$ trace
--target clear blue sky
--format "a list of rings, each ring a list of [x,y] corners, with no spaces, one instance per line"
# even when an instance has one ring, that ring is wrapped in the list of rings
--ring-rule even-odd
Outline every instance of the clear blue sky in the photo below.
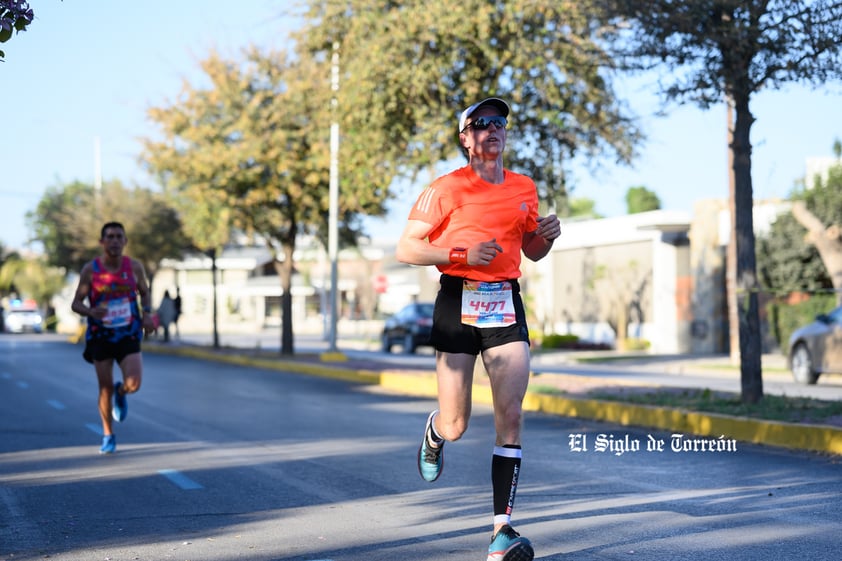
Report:
[[[5,42],[6,62],[0,64],[0,104],[3,114],[0,154],[0,239],[8,247],[22,247],[28,235],[23,215],[34,209],[46,188],[76,180],[94,182],[94,138],[100,138],[103,180],[118,179],[127,184],[152,185],[135,161],[141,147],[137,139],[156,134],[144,115],[148,107],[163,105],[178,95],[183,79],[198,85],[201,75],[197,64],[213,47],[231,57],[248,44],[281,48],[293,21],[282,14],[290,3],[265,0],[242,1],[196,0],[129,2],[96,2],[92,0],[31,0],[36,18],[29,30]],[[692,107],[668,108],[668,117],[656,117],[657,100],[651,88],[623,86],[618,91],[627,97],[648,139],[632,168],[617,167],[610,161],[598,164],[602,171],[596,176],[577,171],[573,196],[595,199],[598,212],[610,217],[625,213],[624,195],[629,186],[643,185],[657,193],[665,209],[691,211],[696,199],[727,197],[725,110],[720,106],[705,112]],[[767,91],[755,97],[751,108],[757,120],[752,130],[754,198],[785,197],[797,179],[803,176],[807,157],[830,155],[833,141],[842,137],[842,86],[835,84],[816,91],[795,86],[781,92]],[[371,223],[373,235],[397,231],[388,221],[378,220]],[[407,203],[395,205],[392,221],[403,222]],[[404,201],[413,199],[420,186],[402,193]]]

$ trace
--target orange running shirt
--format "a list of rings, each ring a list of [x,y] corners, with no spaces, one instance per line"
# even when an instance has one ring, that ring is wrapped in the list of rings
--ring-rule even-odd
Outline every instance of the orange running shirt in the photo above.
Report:
[[[424,222],[434,226],[428,237],[432,245],[445,248],[461,247],[467,249],[480,242],[494,239],[503,249],[488,266],[471,266],[451,263],[436,266],[441,272],[450,275],[480,281],[491,282],[519,278],[523,234],[537,230],[538,204],[537,191],[534,182],[527,176],[504,170],[504,181],[500,184],[488,183],[478,176],[471,167],[467,165],[437,179],[420,194],[409,215],[409,219]]]

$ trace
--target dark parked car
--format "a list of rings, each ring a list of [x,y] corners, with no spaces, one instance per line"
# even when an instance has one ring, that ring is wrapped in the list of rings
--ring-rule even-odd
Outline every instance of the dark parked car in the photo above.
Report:
[[[430,345],[430,337],[433,321],[434,303],[413,303],[403,308],[385,321],[382,337],[382,348],[384,352],[391,352],[392,346],[397,343],[401,345],[405,353],[415,353],[417,347]]]
[[[815,384],[822,373],[842,373],[842,305],[826,314],[819,314],[813,322],[796,330],[791,336],[789,341],[788,364],[796,381],[805,384]]]

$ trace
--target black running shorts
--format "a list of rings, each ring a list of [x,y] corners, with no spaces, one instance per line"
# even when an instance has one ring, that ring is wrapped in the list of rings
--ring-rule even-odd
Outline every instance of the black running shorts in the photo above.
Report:
[[[119,364],[128,355],[141,352],[140,340],[134,337],[127,337],[114,341],[110,341],[104,338],[93,338],[87,341],[83,355],[84,359],[89,362],[108,360],[110,359],[115,360]]]
[[[529,344],[529,338],[525,312],[517,280],[510,280],[512,287],[512,295],[516,318],[516,323],[505,327],[491,327],[481,328],[461,323],[461,316],[463,278],[446,275],[440,277],[440,288],[435,303],[431,340],[435,349],[442,352],[471,354],[475,356],[486,349],[512,342],[522,341]]]

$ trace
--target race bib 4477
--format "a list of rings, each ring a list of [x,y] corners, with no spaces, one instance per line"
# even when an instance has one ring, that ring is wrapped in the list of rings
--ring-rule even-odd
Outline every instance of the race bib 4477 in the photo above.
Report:
[[[483,282],[463,280],[461,319],[463,324],[472,325],[478,327],[504,327],[516,323],[516,318],[512,295],[512,285],[509,281],[493,282]]]

